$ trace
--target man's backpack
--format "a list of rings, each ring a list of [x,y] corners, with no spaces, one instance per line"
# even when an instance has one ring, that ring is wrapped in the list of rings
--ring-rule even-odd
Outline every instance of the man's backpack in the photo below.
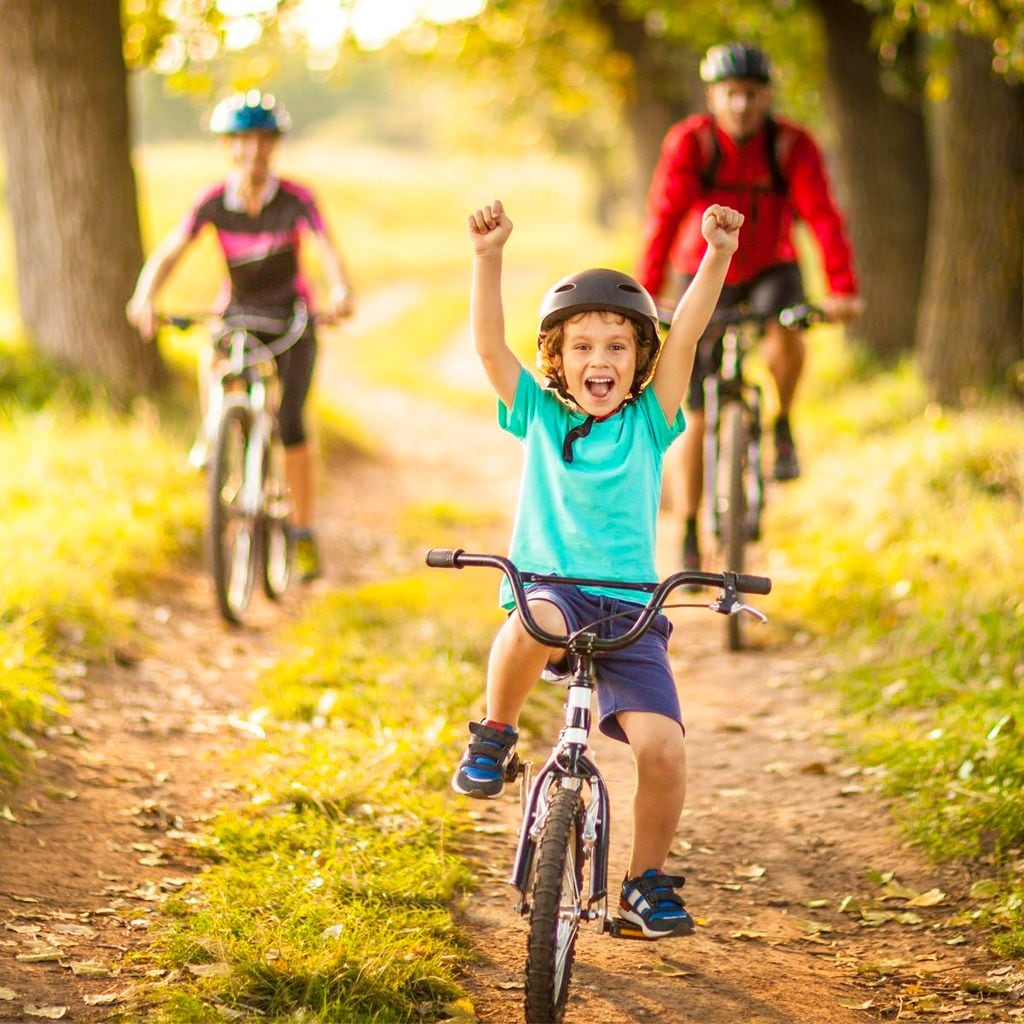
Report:
[[[711,191],[717,186],[736,190],[762,192],[784,195],[788,192],[788,185],[781,169],[780,150],[789,151],[793,141],[791,131],[782,132],[777,122],[772,117],[766,117],[764,138],[771,178],[771,184],[769,188],[732,185],[717,182],[716,178],[722,158],[722,150],[712,121],[708,121],[701,133],[701,149],[708,155],[708,159],[700,173],[700,180],[703,193]]]

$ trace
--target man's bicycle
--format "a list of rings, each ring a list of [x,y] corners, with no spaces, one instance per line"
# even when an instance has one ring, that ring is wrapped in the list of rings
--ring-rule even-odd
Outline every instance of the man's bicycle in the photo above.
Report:
[[[762,459],[763,406],[761,386],[744,375],[745,357],[761,338],[771,317],[755,314],[743,306],[715,315],[701,341],[701,358],[710,359],[710,347],[721,345],[719,371],[707,375],[704,382],[703,501],[706,527],[726,568],[740,574],[746,567],[746,546],[760,539],[765,500],[765,482]],[[786,330],[800,330],[827,319],[825,312],[811,305],[803,304],[781,310],[776,319]],[[726,647],[732,652],[743,648],[743,625],[738,616],[730,616],[726,622]],[[663,321],[671,320],[670,314],[664,314]]]
[[[586,924],[618,938],[645,939],[639,927],[609,914],[607,877],[610,846],[610,800],[607,787],[588,749],[592,701],[601,654],[631,646],[648,630],[663,607],[706,607],[732,618],[747,612],[764,621],[763,614],[740,601],[739,593],[769,594],[770,579],[733,573],[679,572],[656,584],[637,584],[542,575],[519,571],[508,559],[495,555],[468,554],[460,550],[432,549],[426,554],[427,565],[438,568],[491,567],[501,570],[508,579],[521,620],[529,635],[542,644],[566,651],[571,669],[565,706],[565,723],[549,758],[531,782],[531,765],[514,755],[507,766],[506,781],[522,780],[523,816],[510,882],[520,894],[516,909],[529,919],[525,981],[525,1014],[527,1024],[559,1024],[564,1016],[579,929]],[[567,636],[552,635],[541,628],[530,612],[525,585],[536,583],[582,586],[607,586],[650,594],[645,605],[594,623]],[[709,603],[665,604],[671,592],[679,587],[694,584],[719,589],[719,595]],[[623,614],[634,620],[617,632],[609,626]]]
[[[202,432],[210,447],[207,461],[209,513],[207,536],[208,559],[220,614],[231,624],[240,624],[250,603],[258,576],[267,597],[277,601],[287,589],[292,570],[292,547],[289,531],[291,504],[285,477],[284,454],[276,417],[281,394],[275,359],[298,341],[310,321],[306,305],[298,303],[291,319],[247,315],[215,316],[165,316],[162,321],[182,330],[204,323],[212,327],[215,353]]]

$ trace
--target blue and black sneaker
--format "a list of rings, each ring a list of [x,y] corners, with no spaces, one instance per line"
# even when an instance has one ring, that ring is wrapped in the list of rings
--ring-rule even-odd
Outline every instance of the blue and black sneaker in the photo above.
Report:
[[[665,875],[654,869],[649,869],[640,876],[623,881],[620,903],[620,916],[641,929],[645,937],[651,939],[690,935],[695,931],[695,925],[693,919],[686,909],[682,898],[674,891],[683,886],[685,881],[684,877]]]
[[[461,762],[452,779],[452,787],[455,792],[475,798],[495,798],[501,795],[509,768],[514,766],[513,760],[516,756],[514,750],[518,737],[517,731],[509,725],[500,730],[480,722],[470,722],[469,727],[471,738]]]

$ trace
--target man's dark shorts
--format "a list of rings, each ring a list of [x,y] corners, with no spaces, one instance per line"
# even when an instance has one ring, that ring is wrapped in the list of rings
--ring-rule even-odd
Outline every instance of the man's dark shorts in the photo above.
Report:
[[[677,690],[669,663],[667,648],[672,626],[666,616],[659,614],[650,628],[637,643],[627,648],[602,655],[596,659],[599,726],[602,733],[623,742],[629,741],[616,718],[621,711],[637,711],[661,714],[683,726]],[[571,633],[607,617],[622,612],[628,613],[598,626],[600,636],[618,636],[633,625],[643,605],[585,592],[572,585],[538,584],[527,589],[530,600],[543,599],[555,605],[561,612]]]
[[[769,268],[750,281],[723,287],[715,312],[719,314],[733,309],[742,304],[748,307],[754,316],[773,316],[785,308],[803,303],[805,296],[798,264],[786,263]],[[722,346],[720,338],[709,344],[714,327],[707,331],[698,348],[698,352],[690,382],[687,405],[690,410],[702,411],[704,407],[704,379],[719,370],[722,358]],[[679,280],[680,296],[693,279],[693,275],[682,275]]]

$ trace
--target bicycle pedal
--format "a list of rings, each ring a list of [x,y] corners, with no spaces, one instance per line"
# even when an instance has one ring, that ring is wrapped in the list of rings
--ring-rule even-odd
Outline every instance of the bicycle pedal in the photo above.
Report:
[[[525,775],[530,766],[530,762],[526,761],[520,759],[517,753],[513,753],[505,768],[505,782],[512,783],[521,775]]]
[[[640,927],[621,918],[612,918],[605,921],[604,931],[610,934],[613,938],[646,941],[651,942],[656,940],[645,935]]]

